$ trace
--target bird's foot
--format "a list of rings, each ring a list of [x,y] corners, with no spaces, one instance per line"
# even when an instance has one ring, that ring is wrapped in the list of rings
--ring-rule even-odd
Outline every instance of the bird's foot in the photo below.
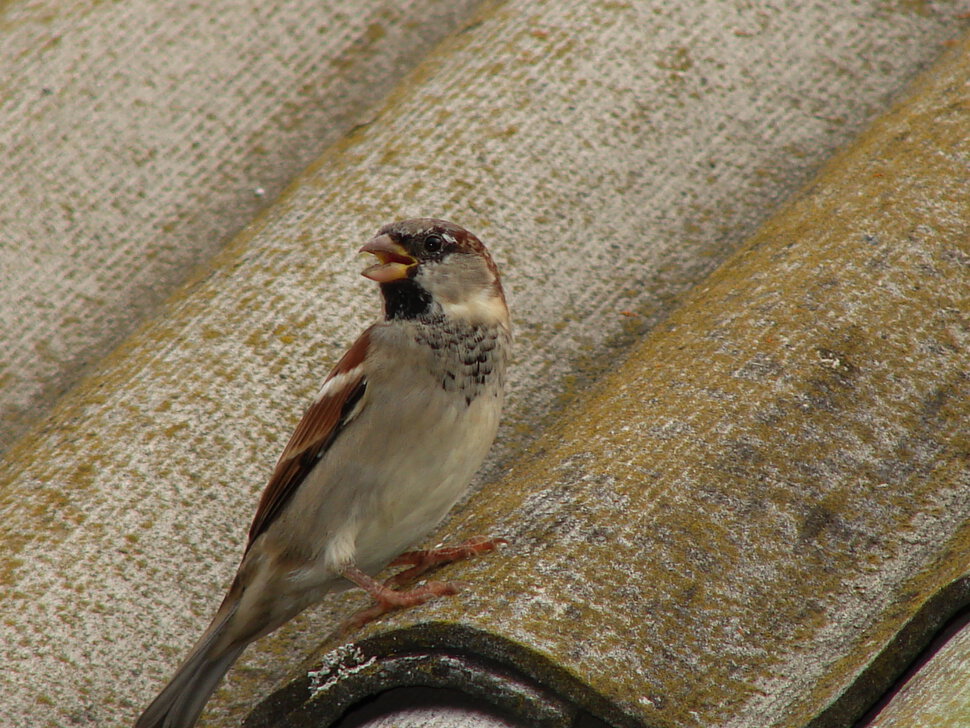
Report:
[[[402,590],[394,588],[410,582],[434,567],[469,558],[492,551],[509,542],[505,539],[479,536],[454,546],[405,552],[391,562],[391,566],[410,566],[381,583],[355,567],[347,567],[341,572],[343,576],[370,594],[375,601],[374,605],[359,611],[341,625],[338,633],[345,634],[370,622],[389,612],[422,604],[436,597],[453,595],[466,585],[461,582],[451,581],[447,582],[431,581],[414,589]]]
[[[509,544],[507,539],[478,536],[454,546],[405,552],[390,562],[389,566],[407,566],[411,567],[396,574],[385,581],[384,585],[389,587],[398,586],[412,581],[425,572],[437,566],[474,557],[494,550],[501,546]]]
[[[389,612],[422,604],[436,597],[453,595],[466,585],[460,582],[445,582],[431,581],[419,587],[405,591],[394,589],[376,580],[354,567],[348,567],[341,574],[369,593],[376,602],[373,606],[359,611],[341,625],[339,632],[344,634],[353,629],[357,629]]]

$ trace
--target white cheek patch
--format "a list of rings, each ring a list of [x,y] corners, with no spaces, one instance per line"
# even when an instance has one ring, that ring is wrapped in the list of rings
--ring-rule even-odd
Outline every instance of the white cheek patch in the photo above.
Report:
[[[471,296],[466,296],[460,301],[440,301],[441,307],[446,316],[479,322],[500,322],[505,320],[506,309],[500,297],[494,294],[493,289],[489,287]]]

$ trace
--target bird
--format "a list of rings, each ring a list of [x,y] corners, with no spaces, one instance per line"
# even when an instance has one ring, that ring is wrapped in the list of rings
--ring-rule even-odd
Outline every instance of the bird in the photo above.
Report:
[[[438,564],[483,553],[505,543],[503,538],[477,537],[455,547],[408,551],[439,523],[465,491],[494,441],[500,417],[512,341],[509,311],[497,267],[483,242],[459,225],[435,218],[414,218],[387,224],[359,250],[378,259],[361,274],[379,284],[384,318],[366,328],[331,370],[284,448],[260,498],[237,573],[213,620],[163,689],[137,720],[134,728],[191,728],[222,678],[250,643],[273,631],[328,594],[359,586],[374,598],[374,606],[360,613],[355,626],[389,611],[454,593],[463,585],[432,581],[406,591],[394,588]],[[410,567],[381,583],[374,576],[389,564]]]

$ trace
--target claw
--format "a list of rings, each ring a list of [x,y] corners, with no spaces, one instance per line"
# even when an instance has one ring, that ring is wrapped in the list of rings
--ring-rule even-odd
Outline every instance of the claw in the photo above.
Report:
[[[359,628],[389,612],[422,604],[436,597],[455,595],[465,584],[458,582],[444,582],[432,581],[420,587],[404,591],[394,589],[377,581],[355,568],[351,567],[344,570],[343,575],[369,593],[376,600],[374,605],[359,611],[341,625],[337,633],[344,634],[351,630]]]
[[[469,558],[492,551],[508,543],[507,539],[479,536],[452,547],[448,547],[405,552],[391,562],[391,566],[411,566],[381,583],[353,566],[347,567],[340,574],[371,595],[375,601],[374,605],[357,612],[339,627],[336,634],[343,635],[352,630],[357,629],[391,611],[417,606],[437,597],[453,595],[468,585],[462,582],[452,581],[447,582],[431,581],[419,587],[407,591],[393,588],[410,582],[429,570],[437,566]]]
[[[411,567],[391,577],[384,582],[386,586],[397,586],[412,581],[433,567],[466,559],[495,550],[509,543],[507,539],[478,536],[452,547],[447,547],[406,552],[400,555],[391,562],[390,566],[399,566],[410,565]]]

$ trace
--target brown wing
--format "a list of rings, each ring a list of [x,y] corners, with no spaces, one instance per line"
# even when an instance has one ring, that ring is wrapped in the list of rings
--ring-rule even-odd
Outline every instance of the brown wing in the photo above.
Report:
[[[327,378],[326,383],[337,379],[340,385],[324,394],[308,408],[283,451],[262,495],[250,529],[247,550],[253,542],[275,519],[309,473],[325,454],[331,444],[349,420],[349,416],[366,390],[366,380],[361,364],[366,356],[370,340],[371,326],[358,339],[338,362]]]

